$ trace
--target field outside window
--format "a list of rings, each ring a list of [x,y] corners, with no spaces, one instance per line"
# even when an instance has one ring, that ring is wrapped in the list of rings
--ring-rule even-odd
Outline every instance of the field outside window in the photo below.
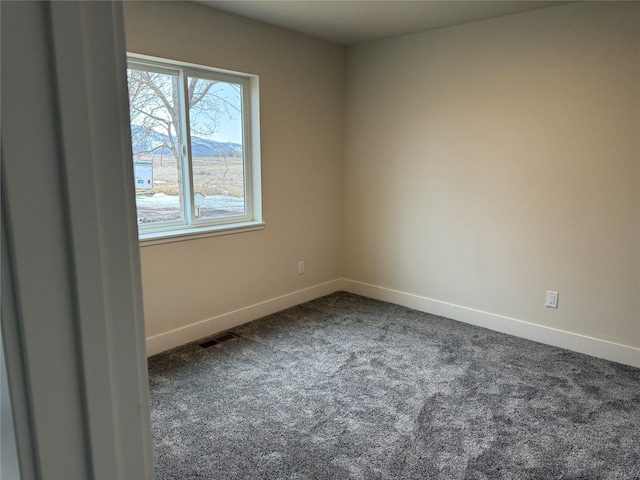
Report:
[[[169,62],[142,60],[130,57],[128,68],[129,102],[137,213],[140,234],[150,233],[156,236],[195,229],[201,232],[204,226],[214,229],[226,226],[260,221],[255,203],[260,200],[253,195],[257,172],[251,157],[251,97],[249,78],[202,68],[186,67]]]

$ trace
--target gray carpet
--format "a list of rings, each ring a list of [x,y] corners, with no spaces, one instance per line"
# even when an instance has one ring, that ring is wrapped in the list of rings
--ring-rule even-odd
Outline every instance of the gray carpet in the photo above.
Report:
[[[640,479],[640,370],[346,293],[339,292],[232,329],[240,337],[204,350],[193,343],[150,358],[149,364],[156,479],[485,479]]]

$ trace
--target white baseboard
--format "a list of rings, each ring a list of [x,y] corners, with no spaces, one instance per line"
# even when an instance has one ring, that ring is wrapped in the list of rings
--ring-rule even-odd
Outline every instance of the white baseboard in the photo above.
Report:
[[[640,368],[640,348],[636,348],[528,322],[444,302],[378,286],[342,278],[341,289],[356,294],[400,305],[420,311],[487,328],[496,331],[554,346],[560,347],[573,351]]]
[[[146,343],[148,357],[167,350],[234,327],[340,290],[392,303],[500,332],[620,363],[640,368],[640,348],[633,347],[540,325],[512,318],[436,300],[383,287],[347,279],[336,279],[229,312],[173,330],[147,338]]]
[[[341,280],[337,279],[320,284],[261,302],[226,313],[173,330],[146,338],[147,357],[199,339],[240,325],[302,303],[321,297],[340,290]]]

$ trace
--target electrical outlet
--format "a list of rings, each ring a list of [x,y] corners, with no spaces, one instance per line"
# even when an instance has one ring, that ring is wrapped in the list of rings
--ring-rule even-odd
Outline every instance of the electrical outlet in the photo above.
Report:
[[[545,306],[549,308],[558,308],[558,299],[559,293],[554,291],[547,291],[546,295],[546,299]]]
[[[304,261],[299,261],[298,264],[298,274],[304,274],[305,272],[305,266]]]

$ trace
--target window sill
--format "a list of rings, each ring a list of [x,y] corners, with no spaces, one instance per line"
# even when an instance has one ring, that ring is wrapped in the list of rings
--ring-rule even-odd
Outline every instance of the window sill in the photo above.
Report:
[[[186,241],[215,236],[227,235],[240,233],[261,230],[267,225],[263,222],[246,222],[239,224],[232,224],[217,226],[199,227],[168,231],[148,233],[141,233],[139,236],[140,247],[144,247],[167,243]]]

